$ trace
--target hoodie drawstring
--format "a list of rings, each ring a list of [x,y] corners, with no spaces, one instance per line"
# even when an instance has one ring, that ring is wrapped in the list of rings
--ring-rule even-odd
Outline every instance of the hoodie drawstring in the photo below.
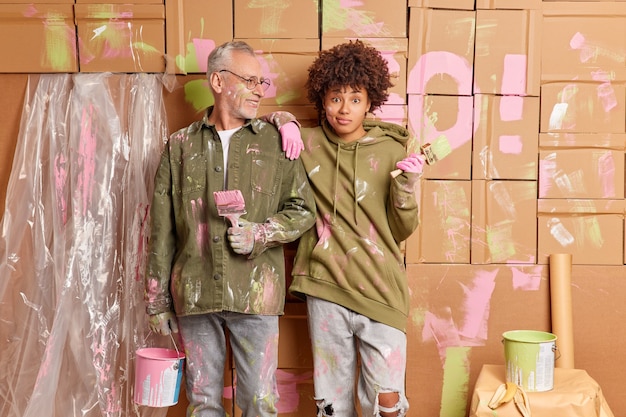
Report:
[[[358,171],[357,173],[358,165],[358,160],[359,142],[356,142],[356,145],[354,155],[354,162],[353,185],[353,190],[354,198],[353,213],[355,225],[358,225],[357,214],[357,207],[359,203],[358,198],[357,191],[357,185]]]
[[[336,213],[337,209],[336,205],[337,203],[338,183],[339,173],[339,164],[341,147],[340,144],[337,144],[336,162],[335,179],[334,187],[333,204],[333,222],[336,217]]]
[[[357,184],[358,172],[358,158],[359,142],[355,142],[355,147],[354,157],[353,188],[354,201],[353,210],[353,215],[355,224],[358,224],[357,215],[357,206],[359,205],[358,196],[358,188]],[[336,217],[337,207],[337,198],[339,185],[338,181],[339,177],[340,161],[341,144],[337,144],[336,164],[335,171],[334,195],[333,200],[333,216]]]

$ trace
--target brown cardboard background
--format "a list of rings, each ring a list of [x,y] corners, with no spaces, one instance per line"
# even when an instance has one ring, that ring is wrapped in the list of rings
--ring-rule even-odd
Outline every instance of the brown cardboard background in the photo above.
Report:
[[[0,91],[4,92],[0,96],[0,107],[2,110],[0,116],[0,213],[4,213],[6,192],[16,145],[16,139],[18,134],[24,99],[28,81],[28,75],[22,74],[10,74],[6,75],[0,75]]]
[[[537,153],[538,149],[539,101],[539,97],[501,96],[483,94],[474,94],[474,126],[472,162],[472,179],[508,179],[531,180],[537,179]]]
[[[474,69],[474,83],[479,86],[479,90],[473,93],[539,96],[541,53],[541,10],[477,10],[476,15],[476,31]],[[525,72],[521,78],[510,72]]]
[[[74,25],[74,12],[72,4],[42,4],[33,10],[32,5],[24,4],[0,4],[0,68],[0,72],[76,72],[78,68],[78,59],[76,51],[76,29]],[[54,48],[47,48],[51,39],[56,43]]]
[[[167,72],[180,74],[193,73],[205,73],[207,64],[206,60],[211,50],[216,46],[233,39],[233,7],[232,0],[212,0],[209,8],[204,0],[168,0],[165,5],[167,18],[166,31]],[[212,16],[220,16],[220,19],[213,19]]]
[[[407,376],[407,392],[415,413],[432,416],[460,416],[455,409],[445,408],[456,403],[454,393],[470,393],[481,364],[502,362],[500,333],[515,328],[550,329],[546,256],[565,248],[545,245],[549,234],[544,230],[546,220],[561,218],[560,210],[566,212],[565,221],[572,221],[573,217],[593,218],[584,213],[570,211],[575,204],[562,198],[538,199],[539,212],[535,227],[538,232],[537,250],[541,246],[536,265],[470,265],[467,248],[462,246],[452,259],[462,263],[451,265],[439,253],[448,236],[437,226],[447,219],[445,211],[432,213],[433,202],[424,203],[421,231],[433,230],[420,238],[438,258],[436,263],[429,265],[410,239],[407,243],[407,259],[412,298],[409,332],[409,368]],[[625,132],[626,72],[624,68],[624,2],[592,2],[538,1],[477,0],[475,8],[506,9],[542,9],[541,36],[535,46],[540,49],[541,71],[540,83],[541,125],[537,123],[535,134],[551,132],[597,134]],[[576,366],[587,370],[599,383],[617,417],[626,417],[626,399],[622,391],[626,360],[620,349],[625,344],[623,299],[626,295],[624,231],[624,201],[593,198],[591,207],[601,207],[600,229],[606,237],[603,250],[594,250],[580,240],[574,252],[573,284]],[[426,311],[449,311],[450,316],[461,317],[470,310],[465,310],[463,291],[471,292],[479,274],[495,274],[495,286],[491,294],[486,338],[449,346],[451,354],[465,357],[467,374],[457,370],[463,385],[454,385],[442,358],[436,342],[425,338],[420,323]],[[409,0],[407,10],[399,13],[410,21],[404,28],[415,28],[398,38],[408,40],[408,57],[415,56],[427,50],[453,52],[469,62],[474,60],[474,46],[470,30],[445,36],[444,28],[456,28],[444,19],[435,27],[427,20],[420,25],[419,14],[471,18],[478,13],[461,1]],[[0,62],[0,85],[2,89],[0,126],[0,206],[4,206],[4,197],[18,130],[26,76],[7,73],[7,60]],[[219,10],[220,19],[206,18],[212,23],[200,30],[201,12],[216,13],[216,6],[202,8],[199,0],[190,20],[183,19],[178,27],[170,19],[175,15],[167,11],[167,27],[176,29],[179,36],[177,49],[167,48],[167,54],[187,56],[189,37],[203,39],[232,39],[232,18],[227,9]],[[190,97],[184,86],[204,80],[204,74],[177,77],[179,84],[165,96],[171,131],[199,118],[208,99],[194,101],[203,87],[194,84],[195,97]],[[462,95],[474,100],[486,82],[471,64],[468,79],[460,87],[450,75],[442,73],[425,84],[429,91],[419,90],[421,94],[430,93],[452,97]],[[309,346],[297,325],[283,326],[284,341],[281,352],[286,361],[302,361],[300,349]],[[550,128],[549,121],[555,104],[568,104],[568,124],[560,129]],[[581,61],[581,49],[572,49],[569,45],[577,32],[584,32],[592,52],[590,60]],[[612,87],[617,106],[606,112],[607,90],[598,87]],[[487,138],[503,126],[483,126],[474,121],[473,129],[486,129]],[[513,287],[513,274],[524,277],[528,287]],[[507,38],[505,53],[520,53],[514,46],[515,38]],[[452,4],[467,10],[426,10]],[[183,400],[168,416],[179,417],[184,406]],[[464,183],[470,184],[480,178],[469,170]],[[444,120],[455,120],[456,112],[436,114]],[[539,289],[532,287],[532,276],[540,276]],[[414,70],[415,60],[407,65],[407,79]],[[206,32],[218,26],[225,28],[210,36]],[[304,65],[293,65],[292,72],[305,71]],[[463,155],[475,163],[475,150]],[[434,46],[425,41],[427,35],[436,37]],[[528,43],[528,38],[519,38],[517,46]],[[527,121],[524,126],[531,131],[535,122]],[[387,2],[382,2],[389,13],[393,10]],[[435,181],[425,178],[423,182],[432,186]],[[394,16],[389,21],[401,21],[402,17]],[[407,81],[407,90],[416,86]],[[486,42],[498,43],[497,37]],[[418,25],[411,17],[418,15]],[[480,200],[472,202],[481,208]],[[186,0],[180,6],[193,3]],[[115,69],[106,64],[102,68]],[[167,6],[178,4],[168,1]]]
[[[626,139],[626,134],[557,134],[541,133],[540,138],[539,163],[539,198],[565,198],[624,199],[624,183]]]
[[[234,0],[234,38],[272,38],[276,39],[285,38],[319,38],[318,20],[317,16],[318,6],[317,0],[284,0],[280,2],[252,2],[248,0]]]

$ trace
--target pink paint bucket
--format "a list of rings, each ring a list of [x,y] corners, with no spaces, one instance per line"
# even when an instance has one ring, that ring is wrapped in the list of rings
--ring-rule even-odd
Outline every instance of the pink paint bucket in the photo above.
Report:
[[[137,404],[153,407],[167,407],[177,404],[179,396],[185,355],[177,350],[164,348],[144,348],[136,350],[135,382],[134,391],[134,399]]]

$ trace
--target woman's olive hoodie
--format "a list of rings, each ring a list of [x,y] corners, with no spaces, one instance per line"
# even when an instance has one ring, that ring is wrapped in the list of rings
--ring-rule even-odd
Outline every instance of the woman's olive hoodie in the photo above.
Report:
[[[418,206],[414,189],[418,173],[403,173],[393,179],[389,173],[396,169],[396,163],[406,157],[406,145],[410,133],[403,127],[386,122],[364,121],[366,135],[357,141],[345,142],[337,136],[326,122],[320,127],[301,129],[305,148],[301,155],[316,201],[316,225],[301,237],[292,272],[294,278],[289,291],[300,298],[308,295],[331,301],[377,321],[405,331],[409,305],[409,297],[405,266],[399,243],[411,235],[418,225]]]

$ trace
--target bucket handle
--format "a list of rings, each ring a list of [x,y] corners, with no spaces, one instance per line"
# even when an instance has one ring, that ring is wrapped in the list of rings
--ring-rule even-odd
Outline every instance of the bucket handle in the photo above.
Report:
[[[180,352],[172,333],[171,331],[169,334],[169,335],[173,345],[177,353],[177,358],[181,357],[180,356]],[[146,335],[144,339],[144,345],[146,345],[146,342],[149,336],[153,333],[151,329]]]

